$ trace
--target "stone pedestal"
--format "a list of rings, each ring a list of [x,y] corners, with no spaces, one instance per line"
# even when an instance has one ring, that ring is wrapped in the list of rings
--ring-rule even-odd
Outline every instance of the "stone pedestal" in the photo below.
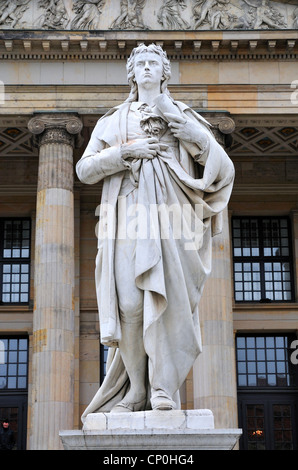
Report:
[[[143,411],[131,413],[96,413],[87,415],[82,431],[60,431],[60,437],[65,450],[116,450],[120,452],[125,450],[156,450],[233,450],[241,434],[241,429],[214,429],[214,419],[211,410],[176,410],[174,411]]]

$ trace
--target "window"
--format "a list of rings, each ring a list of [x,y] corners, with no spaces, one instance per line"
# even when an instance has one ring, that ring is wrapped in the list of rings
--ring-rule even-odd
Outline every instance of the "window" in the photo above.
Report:
[[[0,279],[1,293],[0,302],[4,304],[25,303],[29,303],[30,257],[30,235],[31,229],[30,219],[0,219]]]
[[[106,375],[106,367],[108,352],[109,349],[108,346],[107,346],[100,344],[100,383],[102,383]]]
[[[289,302],[294,301],[293,277],[292,272],[291,239],[291,235],[290,220],[285,217],[233,217],[232,224],[234,283],[234,293],[236,302]]]
[[[6,337],[4,338],[0,338],[0,392],[11,390],[22,390],[27,389],[28,355],[28,338],[14,338]]]
[[[288,359],[292,351],[291,346],[292,338],[285,335],[259,336],[254,336],[244,335],[242,336],[237,336],[236,341],[237,379],[238,387],[286,387],[295,386],[296,380],[294,373],[295,370]]]

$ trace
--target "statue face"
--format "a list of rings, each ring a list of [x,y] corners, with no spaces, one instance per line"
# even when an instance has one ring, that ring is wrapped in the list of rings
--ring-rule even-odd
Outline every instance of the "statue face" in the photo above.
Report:
[[[163,65],[161,57],[155,53],[151,52],[145,52],[136,55],[134,67],[135,78],[137,85],[146,88],[152,88],[156,86],[156,85],[160,85],[163,77]]]

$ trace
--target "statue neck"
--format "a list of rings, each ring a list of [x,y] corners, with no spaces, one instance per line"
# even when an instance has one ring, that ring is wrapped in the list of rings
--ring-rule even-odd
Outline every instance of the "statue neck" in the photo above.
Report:
[[[154,104],[154,99],[161,93],[160,88],[160,86],[159,86],[152,89],[148,89],[140,88],[138,90],[138,101],[146,103],[149,106],[153,106]]]

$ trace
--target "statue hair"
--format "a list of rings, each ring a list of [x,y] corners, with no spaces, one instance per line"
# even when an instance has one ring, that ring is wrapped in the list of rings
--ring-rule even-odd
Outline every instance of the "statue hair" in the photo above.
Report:
[[[130,93],[128,98],[127,98],[126,102],[132,102],[138,100],[138,87],[135,78],[134,67],[136,55],[141,53],[150,52],[155,53],[161,57],[163,65],[163,79],[161,83],[161,93],[166,93],[170,98],[170,93],[167,87],[167,85],[171,77],[171,67],[170,62],[165,51],[158,45],[153,44],[153,43],[147,46],[143,43],[133,49],[127,61],[126,70],[127,68],[127,76],[128,82],[131,87]]]

